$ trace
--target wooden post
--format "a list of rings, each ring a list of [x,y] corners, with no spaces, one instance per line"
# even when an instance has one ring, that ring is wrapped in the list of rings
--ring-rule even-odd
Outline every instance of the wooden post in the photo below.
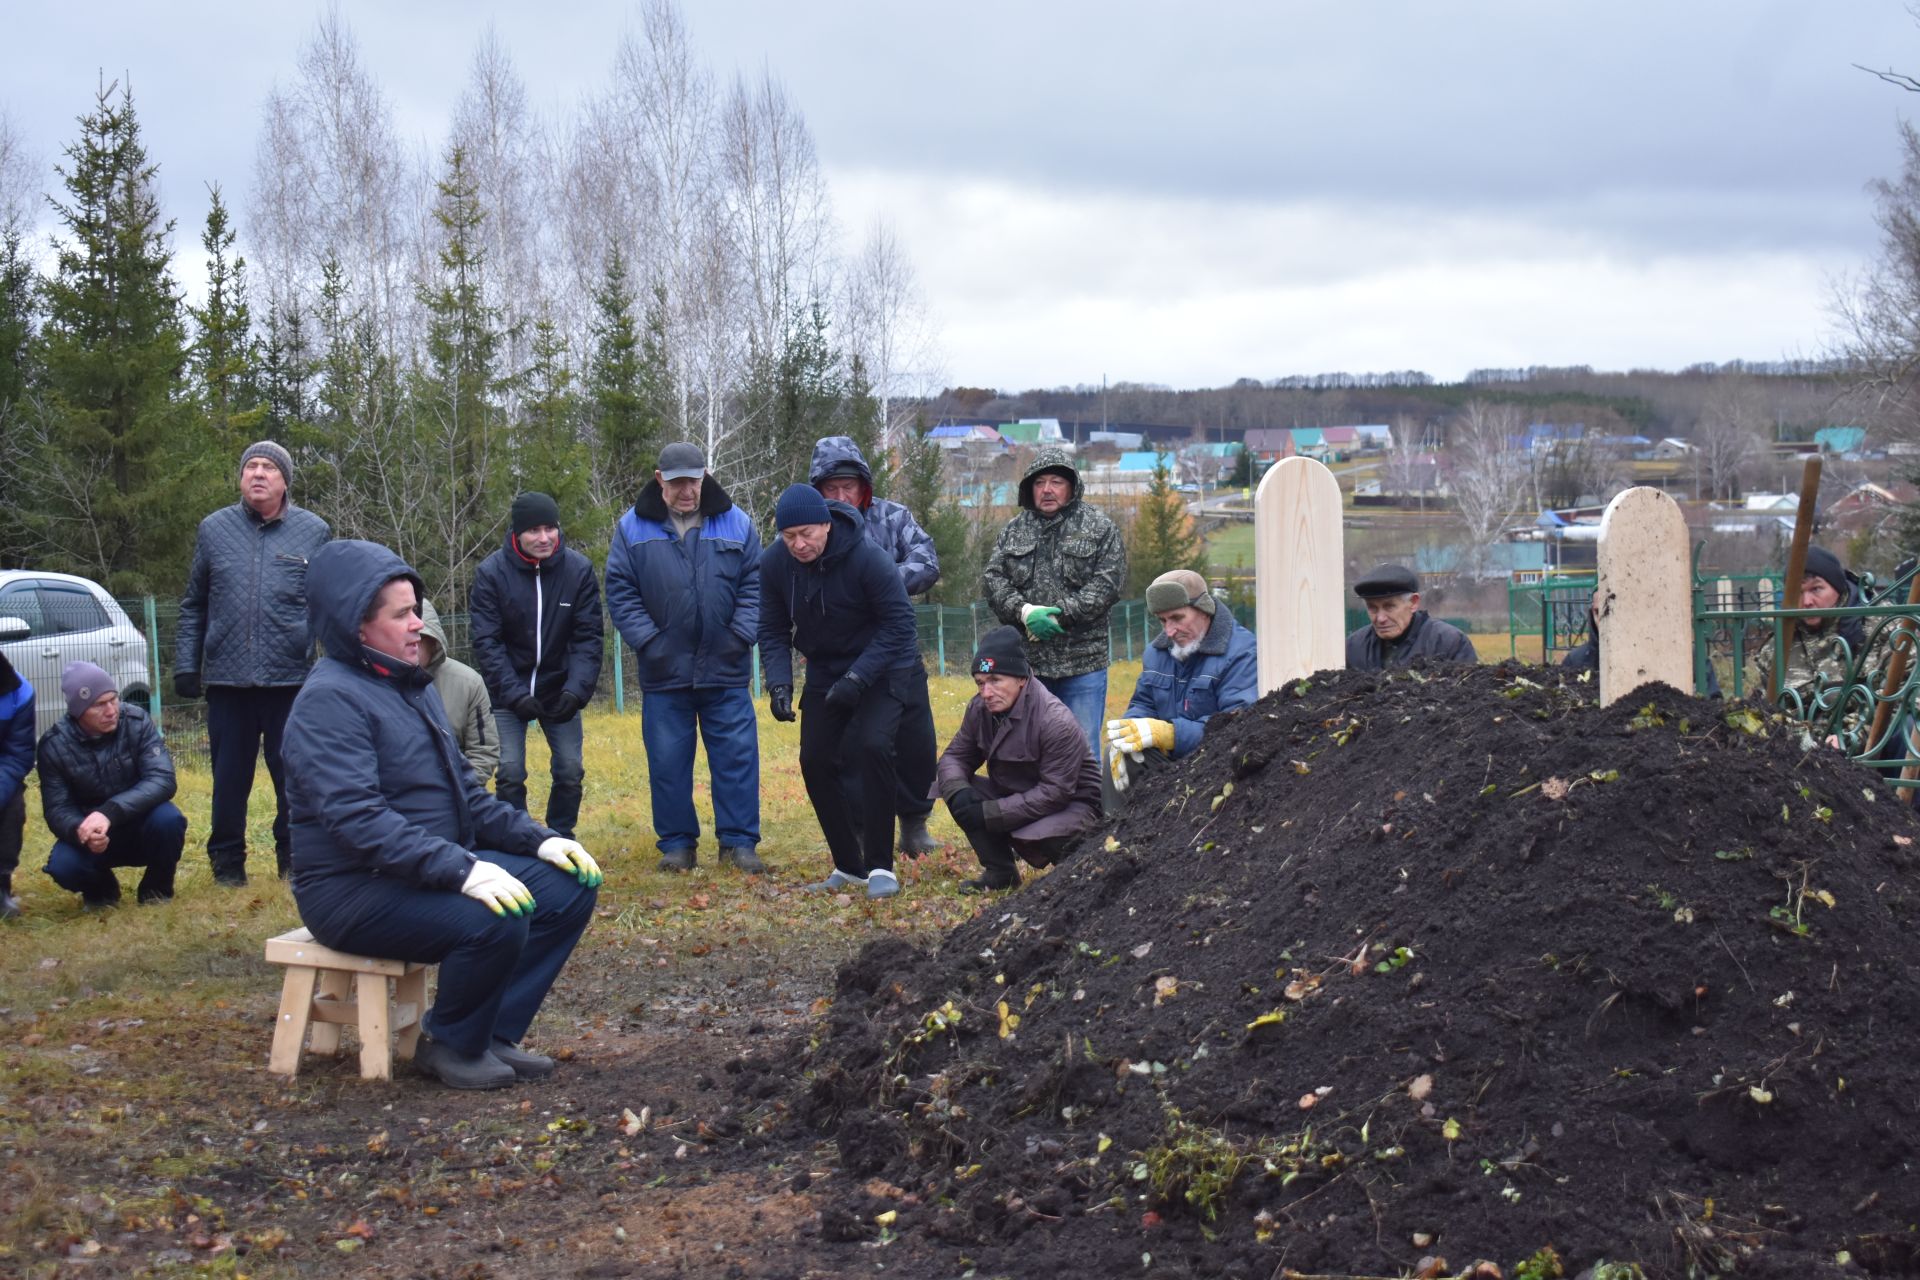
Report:
[[[1289,457],[1275,464],[1260,481],[1255,504],[1256,632],[1260,690],[1263,694],[1315,671],[1343,669],[1345,648],[1343,599],[1342,500],[1338,482],[1323,463],[1303,457]]]
[[[1691,695],[1693,689],[1692,605],[1689,578],[1687,525],[1678,504],[1663,491],[1646,486],[1626,490],[1610,502],[1602,518],[1598,555],[1600,600],[1595,614],[1600,628],[1599,699],[1604,707],[1648,683],[1663,682]]]
[[[1814,522],[1822,463],[1820,457],[1816,454],[1805,459],[1794,532],[1790,548],[1786,579],[1781,592],[1783,607],[1798,607],[1800,586],[1803,578],[1806,554]],[[1796,619],[1785,619],[1782,635],[1782,649],[1773,662],[1770,696],[1777,703],[1782,691],[1784,675],[1794,638]]]
[[[1864,745],[1867,751],[1878,753],[1893,709],[1892,696],[1906,681],[1912,655],[1909,648],[1900,644],[1896,635],[1893,652],[1879,696],[1872,725]],[[1910,609],[1920,604],[1920,571],[1912,576],[1907,602]],[[1899,620],[1897,627],[1899,632],[1910,633],[1914,630],[1913,620],[1911,616]],[[1856,662],[1866,655],[1855,655]]]

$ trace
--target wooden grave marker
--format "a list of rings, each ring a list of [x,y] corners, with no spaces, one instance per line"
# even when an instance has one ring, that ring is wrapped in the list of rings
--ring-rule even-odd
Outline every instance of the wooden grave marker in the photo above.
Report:
[[[1255,505],[1256,623],[1259,693],[1265,693],[1315,671],[1343,669],[1345,651],[1342,534],[1343,505],[1338,481],[1324,464],[1304,457],[1288,457],[1271,467],[1259,484]]]
[[[1678,504],[1664,492],[1647,486],[1624,490],[1609,503],[1602,518],[1598,555],[1599,600],[1595,613],[1600,625],[1599,700],[1603,707],[1651,682],[1663,682],[1691,695],[1694,690],[1693,647],[1688,528]]]

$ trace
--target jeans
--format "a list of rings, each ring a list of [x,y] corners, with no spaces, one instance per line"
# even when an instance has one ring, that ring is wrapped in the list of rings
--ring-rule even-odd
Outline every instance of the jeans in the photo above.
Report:
[[[1096,761],[1103,761],[1104,720],[1106,716],[1107,672],[1103,669],[1068,677],[1041,678],[1040,683],[1070,710],[1086,735],[1090,750]]]
[[[532,916],[495,915],[487,906],[454,890],[425,888],[392,877],[350,872],[304,881],[296,896],[302,919],[322,944],[352,953],[439,965],[435,1000],[422,1025],[429,1035],[465,1057],[479,1054],[495,1039],[520,1042],[589,921],[598,891],[534,857],[480,850],[477,857],[501,866],[524,884],[537,902]]]
[[[914,679],[924,688],[924,669],[885,673],[867,688],[852,711],[836,712],[825,705],[826,688],[810,677],[800,700],[800,764],[807,792],[831,852],[835,868],[848,875],[864,879],[871,870],[893,871],[894,800],[899,781],[893,753],[900,720]]]
[[[748,687],[733,687],[642,692],[642,733],[648,764],[653,824],[661,853],[695,849],[699,836],[699,821],[693,805],[693,762],[696,732],[705,739],[716,830],[720,846],[753,849],[760,839],[758,731],[755,707]]]
[[[584,774],[582,717],[577,713],[566,722],[542,717],[537,722],[550,748],[552,783],[546,808],[545,825],[562,836],[573,837],[581,805]],[[500,738],[500,758],[496,778],[495,795],[500,800],[524,812],[528,810],[526,750],[528,723],[507,708],[495,708],[494,715]]]
[[[290,842],[281,751],[282,734],[298,688],[293,686],[249,687],[212,685],[206,688],[208,738],[212,769],[212,808],[207,850],[213,872],[219,879],[244,881],[246,874],[246,822],[257,762],[263,750],[276,798],[273,831],[277,870],[284,878],[289,866]]]
[[[87,903],[102,904],[118,901],[122,893],[113,869],[120,867],[141,867],[145,869],[138,891],[140,901],[163,900],[173,895],[175,871],[184,846],[187,818],[170,802],[163,802],[134,823],[115,823],[109,830],[107,850],[99,854],[63,840],[53,845],[45,871],[62,889],[81,894]]]

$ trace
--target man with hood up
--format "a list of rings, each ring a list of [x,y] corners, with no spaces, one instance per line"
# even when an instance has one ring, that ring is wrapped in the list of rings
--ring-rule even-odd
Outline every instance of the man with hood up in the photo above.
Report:
[[[829,436],[816,440],[808,480],[826,498],[853,506],[864,514],[866,538],[891,555],[908,597],[925,594],[939,581],[940,569],[934,541],[905,505],[873,496],[872,473],[856,442],[849,436]],[[894,746],[900,783],[894,804],[900,823],[898,850],[914,858],[940,847],[927,830],[926,821],[931,811],[930,791],[938,745],[929,701],[905,709]]]
[[[900,889],[893,867],[893,799],[899,782],[892,751],[905,708],[926,697],[926,674],[917,646],[913,614],[891,557],[864,537],[865,520],[855,508],[825,499],[809,485],[795,483],[783,492],[774,510],[779,539],[762,553],[758,640],[774,718],[795,720],[792,653],[797,649],[807,660],[806,686],[800,700],[800,763],[807,791],[832,855],[835,870],[811,889],[865,888],[869,898],[891,897]]]
[[[423,625],[420,637],[422,662],[441,698],[446,715],[462,754],[485,786],[492,779],[499,761],[499,738],[484,680],[471,666],[447,656],[447,640],[436,609],[429,599],[419,602]]]
[[[1019,484],[1019,512],[1000,534],[986,564],[983,577],[987,600],[1002,622],[1021,627],[1031,642],[1028,655],[1034,676],[1071,711],[1087,737],[1091,757],[1101,758],[1109,657],[1108,618],[1126,580],[1127,564],[1122,535],[1110,518],[1084,500],[1081,480],[1064,450],[1048,447],[1038,453]]]
[[[752,522],[707,470],[704,452],[692,442],[674,442],[661,451],[655,473],[616,525],[607,558],[606,595],[613,623],[633,651],[642,695],[642,734],[648,765],[652,818],[663,872],[689,872],[696,865],[700,823],[693,802],[693,761],[697,735],[705,738],[720,863],[754,875],[766,871],[756,852],[760,837],[758,726],[750,688],[752,655],[759,624],[761,544]]]
[[[537,721],[550,749],[552,782],[546,809],[546,825],[565,836],[573,835],[582,798],[584,773],[583,728],[578,714],[595,692],[602,662],[604,629],[598,580],[590,560],[564,543],[557,503],[547,494],[528,492],[513,499],[507,543],[481,563],[475,574],[470,603],[473,660],[487,685],[501,741],[495,794],[503,801],[524,811],[527,807],[526,737],[528,724]]]
[[[292,823],[293,890],[303,921],[321,943],[346,952],[440,965],[436,994],[414,1062],[453,1089],[486,1089],[550,1075],[555,1061],[518,1045],[592,915],[602,874],[586,850],[486,792],[458,750],[443,708],[420,661],[420,579],[398,555],[374,543],[341,539],[314,555],[307,579],[309,617],[325,653],[294,703],[284,742]]]

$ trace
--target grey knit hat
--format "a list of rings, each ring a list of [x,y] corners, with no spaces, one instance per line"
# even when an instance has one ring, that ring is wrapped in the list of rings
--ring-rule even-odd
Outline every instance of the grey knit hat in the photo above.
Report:
[[[263,440],[250,445],[243,453],[238,466],[243,472],[248,462],[255,458],[264,458],[271,462],[281,471],[284,481],[289,488],[293,482],[293,462],[289,452],[275,441]]]

